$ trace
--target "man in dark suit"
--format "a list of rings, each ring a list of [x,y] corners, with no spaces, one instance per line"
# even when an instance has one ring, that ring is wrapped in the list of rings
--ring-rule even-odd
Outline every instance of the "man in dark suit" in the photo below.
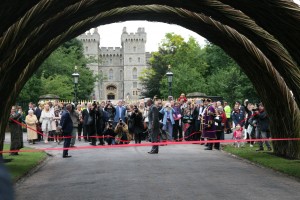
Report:
[[[64,140],[64,148],[69,148],[70,146],[71,139],[73,128],[73,123],[71,118],[70,113],[72,110],[72,105],[70,104],[69,103],[66,107],[66,111],[62,113],[60,124],[62,129]],[[68,149],[64,149],[63,152],[63,158],[68,158],[72,156],[68,155]]]
[[[154,104],[153,100],[149,99],[147,102],[147,106],[149,107],[148,117],[149,121],[148,129],[150,134],[151,134],[151,139],[152,143],[154,143],[158,142],[158,136],[160,131],[159,128],[159,111],[157,107]],[[157,145],[153,145],[151,151],[147,153],[152,154],[158,154],[159,148],[159,146]]]
[[[90,131],[90,125],[88,124],[88,120],[92,106],[93,105],[89,102],[88,104],[87,102],[87,108],[82,111],[83,125],[83,134],[85,142],[91,141],[90,140],[90,138],[88,138]]]

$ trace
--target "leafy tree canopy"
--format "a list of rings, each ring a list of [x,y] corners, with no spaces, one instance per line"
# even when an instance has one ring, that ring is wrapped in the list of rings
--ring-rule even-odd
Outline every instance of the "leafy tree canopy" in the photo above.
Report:
[[[149,97],[156,95],[166,99],[168,95],[168,86],[166,74],[169,64],[171,67],[171,71],[173,72],[172,95],[176,98],[182,93],[201,92],[213,96],[221,96],[229,102],[233,102],[237,100],[242,101],[245,97],[253,101],[257,101],[257,96],[252,84],[233,59],[226,54],[221,48],[209,42],[202,48],[192,36],[186,42],[182,37],[173,33],[168,33],[162,41],[158,51],[153,53],[150,62],[151,68],[145,70],[140,78],[144,87],[143,95]]]
[[[39,68],[29,80],[25,85],[19,96],[18,101],[21,102],[27,102],[32,101],[37,103],[39,96],[47,94],[54,94],[60,96],[61,99],[73,99],[74,93],[73,95],[74,87],[72,73],[74,73],[74,67],[77,66],[77,72],[80,74],[78,86],[78,99],[89,99],[94,87],[94,83],[96,79],[93,75],[92,71],[87,68],[86,65],[89,61],[84,57],[82,44],[78,39],[73,39],[63,44],[50,55]]]

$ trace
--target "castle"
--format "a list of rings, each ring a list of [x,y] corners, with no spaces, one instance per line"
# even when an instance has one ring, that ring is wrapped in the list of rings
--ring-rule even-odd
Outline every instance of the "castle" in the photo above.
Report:
[[[148,67],[148,61],[151,55],[151,54],[145,51],[145,47],[147,36],[144,28],[138,28],[137,33],[127,33],[126,27],[124,27],[121,36],[121,47],[100,47],[100,35],[97,29],[97,27],[93,33],[90,32],[82,34],[77,38],[83,43],[84,53],[85,56],[92,59],[92,62],[87,65],[93,72],[97,79],[95,83],[94,92],[92,95],[94,100],[116,99],[135,100],[141,97],[142,86],[139,80],[139,77],[144,69]]]

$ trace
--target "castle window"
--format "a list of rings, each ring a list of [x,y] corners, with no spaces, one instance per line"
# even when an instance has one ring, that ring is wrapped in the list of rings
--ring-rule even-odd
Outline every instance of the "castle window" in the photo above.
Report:
[[[85,47],[86,52],[88,52],[88,46]]]
[[[122,64],[122,59],[120,59],[120,64]]]
[[[133,79],[137,79],[137,69],[135,68],[133,68],[132,75]]]
[[[105,88],[109,91],[113,91],[117,89],[114,85],[110,85]]]
[[[110,59],[110,64],[112,64],[112,59]]]
[[[136,47],[133,47],[133,51],[136,52]]]
[[[113,80],[113,70],[111,68],[109,71],[109,80]]]
[[[120,81],[124,80],[123,79],[123,70],[120,70]]]
[[[130,64],[132,62],[132,58],[130,56],[129,60]]]
[[[141,58],[139,56],[138,58],[138,62],[140,63],[141,62]]]
[[[135,96],[135,91],[133,91],[133,96]]]
[[[137,88],[137,82],[133,82],[133,88]]]

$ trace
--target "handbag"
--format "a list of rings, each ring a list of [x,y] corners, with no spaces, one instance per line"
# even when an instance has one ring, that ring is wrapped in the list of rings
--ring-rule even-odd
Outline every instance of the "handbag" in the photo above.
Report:
[[[173,116],[174,120],[178,120],[181,119],[182,115],[181,117],[181,114],[176,114],[178,115],[173,114]]]
[[[192,123],[193,119],[193,118],[190,114],[190,116],[185,115],[184,117],[183,115],[183,123]]]
[[[133,132],[134,130],[135,120],[131,118],[129,118],[128,121],[128,128],[130,132]]]

